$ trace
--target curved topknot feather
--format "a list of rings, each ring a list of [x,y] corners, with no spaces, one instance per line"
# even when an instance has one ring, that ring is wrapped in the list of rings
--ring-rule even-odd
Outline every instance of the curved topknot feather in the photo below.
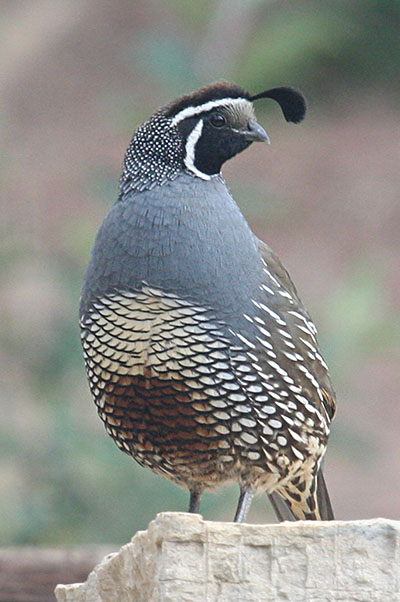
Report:
[[[306,102],[302,93],[290,87],[278,87],[260,93],[249,98],[252,101],[264,98],[270,98],[276,101],[280,106],[286,120],[287,122],[298,123],[303,120],[306,112]]]

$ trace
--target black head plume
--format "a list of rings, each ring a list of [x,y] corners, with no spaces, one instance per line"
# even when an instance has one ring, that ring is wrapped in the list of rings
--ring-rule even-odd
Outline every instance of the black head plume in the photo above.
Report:
[[[290,87],[278,87],[260,93],[249,98],[250,102],[256,100],[263,98],[270,98],[276,101],[280,106],[286,120],[287,122],[298,123],[304,118],[306,110],[306,102],[304,96],[298,91]]]

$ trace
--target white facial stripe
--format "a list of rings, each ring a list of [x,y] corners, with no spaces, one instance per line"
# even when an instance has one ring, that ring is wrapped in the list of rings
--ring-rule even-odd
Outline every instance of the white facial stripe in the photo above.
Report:
[[[207,102],[201,105],[188,107],[179,112],[172,120],[172,125],[177,125],[181,121],[186,118],[194,116],[205,111],[209,111],[216,107],[223,106],[228,106],[234,104],[249,103],[246,99],[242,98],[226,98]]]
[[[197,176],[205,180],[210,180],[211,176],[203,173],[196,168],[194,164],[195,154],[195,148],[198,141],[201,135],[203,127],[203,120],[200,119],[196,126],[193,129],[189,136],[188,136],[185,149],[186,153],[184,161],[186,168]]]

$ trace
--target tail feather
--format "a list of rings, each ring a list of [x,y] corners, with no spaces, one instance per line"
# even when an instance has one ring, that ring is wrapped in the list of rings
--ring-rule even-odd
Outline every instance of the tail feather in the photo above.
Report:
[[[319,512],[321,516],[321,520],[334,520],[334,515],[327,487],[324,476],[322,470],[320,470],[318,475],[317,484],[316,494],[317,500],[317,507],[319,508]]]
[[[325,480],[321,468],[316,479],[316,488],[305,495],[300,493],[293,493],[293,491],[289,491],[282,488],[268,495],[279,521],[312,520],[334,520],[334,516]]]

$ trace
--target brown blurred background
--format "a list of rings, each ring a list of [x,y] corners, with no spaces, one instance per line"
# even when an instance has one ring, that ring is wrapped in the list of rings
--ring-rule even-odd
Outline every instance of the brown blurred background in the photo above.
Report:
[[[95,233],[116,198],[121,161],[133,130],[156,109],[180,94],[217,79],[232,79],[255,93],[272,86],[289,84],[301,88],[309,100],[307,121],[296,127],[286,124],[274,103],[258,102],[257,111],[273,142],[269,148],[255,145],[226,166],[224,173],[243,211],[257,233],[276,250],[288,268],[319,329],[321,346],[330,366],[340,405],[327,457],[326,473],[337,518],[352,519],[379,516],[400,519],[400,324],[399,320],[400,186],[400,2],[396,0],[323,1],[319,0],[223,0],[188,2],[181,0],[2,0],[0,12],[1,221],[0,344],[0,541],[4,544],[57,544],[93,542],[125,542],[161,510],[187,510],[188,496],[173,485],[139,466],[119,451],[104,431],[90,398],[81,357],[77,313],[79,291]],[[238,490],[233,486],[205,496],[202,509],[206,519],[232,520]],[[258,496],[250,515],[251,522],[274,520],[265,495]]]

